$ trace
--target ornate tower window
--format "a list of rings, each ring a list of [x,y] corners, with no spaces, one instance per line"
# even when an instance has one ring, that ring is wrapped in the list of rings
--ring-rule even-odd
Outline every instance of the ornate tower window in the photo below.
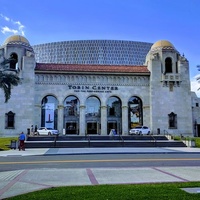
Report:
[[[12,53],[10,56],[9,61],[10,59],[10,69],[17,69],[18,57],[16,53]]]
[[[177,129],[177,115],[175,113],[171,112],[172,113],[168,114],[168,118],[169,128],[173,129]]]
[[[172,73],[172,59],[169,57],[168,56],[165,60],[165,73]]]
[[[5,114],[5,128],[8,129],[14,129],[15,127],[14,128],[15,122],[15,113],[14,113],[11,111],[9,111],[9,112]]]

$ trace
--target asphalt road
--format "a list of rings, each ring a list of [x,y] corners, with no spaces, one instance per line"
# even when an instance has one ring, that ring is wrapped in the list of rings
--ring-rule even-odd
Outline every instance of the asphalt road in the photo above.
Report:
[[[37,156],[20,156],[0,157],[0,172],[7,171],[27,169],[33,169],[52,168],[61,169],[66,168],[64,169],[71,168],[97,168],[114,167],[118,168],[125,167],[163,167],[188,166],[200,166],[200,154],[193,154],[188,154],[102,154],[80,155],[53,155],[49,156],[45,155]]]

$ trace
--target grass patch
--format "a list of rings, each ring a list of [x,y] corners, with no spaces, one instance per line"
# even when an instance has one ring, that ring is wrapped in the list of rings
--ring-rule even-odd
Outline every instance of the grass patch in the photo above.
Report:
[[[194,138],[196,147],[200,148],[200,138],[198,137],[196,137]]]
[[[35,200],[42,200],[46,199],[57,200],[65,199],[74,200],[135,200],[133,199],[140,200],[171,200],[195,200],[200,199],[200,194],[190,194],[180,189],[180,188],[191,187],[200,187],[200,182],[191,182],[187,183],[173,183],[151,184],[144,184],[122,185],[109,185],[87,186],[73,186],[52,188],[26,194],[10,198],[7,199],[12,200],[28,200],[26,199]]]
[[[179,136],[173,136],[172,139],[174,140],[178,140],[179,141],[183,139]]]
[[[16,140],[19,138],[15,137],[10,137],[8,138],[0,138],[0,150],[9,150],[10,149],[9,146],[11,142],[11,140]]]

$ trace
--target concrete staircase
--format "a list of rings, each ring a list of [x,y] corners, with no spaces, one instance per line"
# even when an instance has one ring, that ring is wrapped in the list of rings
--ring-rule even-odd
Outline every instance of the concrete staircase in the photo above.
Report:
[[[115,136],[110,136],[88,135],[84,136],[70,135],[67,135],[63,136],[30,136],[28,137],[26,142],[25,143],[25,147],[28,148],[84,148],[93,147],[91,148],[100,147],[154,147],[186,147],[186,145],[181,141],[168,140],[166,136],[162,135],[145,135],[123,136],[119,135]]]

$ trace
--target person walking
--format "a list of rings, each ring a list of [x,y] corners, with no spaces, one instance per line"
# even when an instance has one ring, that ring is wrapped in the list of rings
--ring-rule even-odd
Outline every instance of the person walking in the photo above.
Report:
[[[25,143],[24,145],[25,139],[25,135],[22,131],[19,137],[19,152],[21,150],[25,151]]]

